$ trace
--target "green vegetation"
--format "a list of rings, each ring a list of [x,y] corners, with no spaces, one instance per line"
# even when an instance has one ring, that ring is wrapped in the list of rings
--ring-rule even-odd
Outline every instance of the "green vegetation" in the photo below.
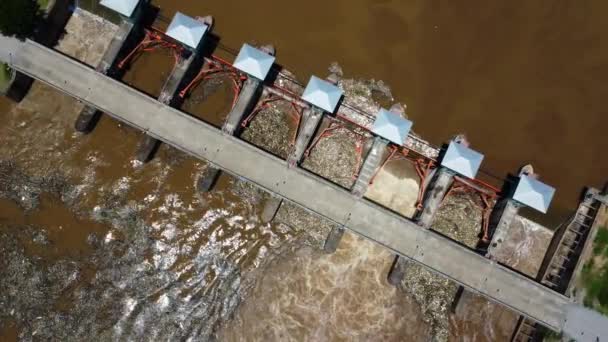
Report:
[[[582,280],[586,291],[584,301],[584,305],[599,311],[608,316],[608,227],[600,227],[593,244],[593,257],[583,266],[582,273]]]
[[[50,1],[48,0],[37,0],[37,2],[39,6],[40,9],[44,11],[48,10],[49,5]]]
[[[18,38],[23,39],[29,36],[33,33],[36,23],[40,15],[38,2],[35,0],[2,0],[0,3],[0,32],[5,35],[10,36],[14,36]]]
[[[12,73],[11,69],[5,64],[1,63],[0,64],[0,92],[5,91],[8,86],[11,79]]]
[[[605,228],[607,227],[600,227],[600,228],[597,233],[594,243],[593,248],[593,252],[594,256],[598,256],[606,253],[606,248],[608,245],[608,229]]]

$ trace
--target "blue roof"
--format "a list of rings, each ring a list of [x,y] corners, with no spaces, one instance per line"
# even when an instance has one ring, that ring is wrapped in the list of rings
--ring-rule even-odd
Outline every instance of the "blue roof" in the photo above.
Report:
[[[513,199],[527,206],[535,209],[543,213],[547,212],[555,192],[554,188],[543,183],[527,175],[521,175],[515,192],[513,196]]]
[[[338,87],[315,76],[312,76],[302,96],[303,100],[330,113],[334,112],[338,103],[343,95],[343,91]]]
[[[233,65],[236,68],[260,80],[264,80],[275,61],[275,57],[268,54],[247,44],[244,44],[239,53]]]
[[[452,141],[449,146],[441,162],[441,165],[455,172],[472,179],[475,178],[484,157],[483,155],[459,143]]]
[[[207,25],[200,21],[178,12],[177,11],[166,32],[168,36],[191,48],[197,49],[204,35],[208,29]]]
[[[101,0],[100,3],[103,6],[119,13],[127,17],[131,17],[133,13],[139,2],[139,0]]]
[[[398,145],[404,145],[411,129],[413,122],[403,118],[397,114],[384,109],[381,109],[378,113],[372,129],[373,133]]]

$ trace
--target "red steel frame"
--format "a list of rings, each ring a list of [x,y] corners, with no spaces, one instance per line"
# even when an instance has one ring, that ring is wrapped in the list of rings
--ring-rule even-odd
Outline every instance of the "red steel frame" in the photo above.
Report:
[[[365,141],[368,137],[363,134],[348,128],[336,119],[330,119],[332,120],[328,126],[319,134],[317,136],[306,150],[304,154],[307,157],[310,153],[316,146],[321,140],[331,137],[337,131],[341,129],[347,130],[350,133],[354,134],[356,138],[355,144],[356,160],[356,165],[354,173],[352,177],[354,181],[358,176],[360,170],[363,157],[362,157]]]
[[[133,60],[135,57],[147,52],[153,51],[159,49],[169,49],[173,51],[173,55],[175,60],[175,64],[177,64],[181,57],[184,47],[174,41],[163,33],[153,28],[148,29],[144,29],[144,37],[136,47],[125,57],[117,65],[119,69],[124,68],[126,64]]]
[[[241,124],[242,127],[247,127],[257,114],[266,109],[271,108],[272,103],[279,101],[287,101],[283,97],[270,93],[263,98],[262,98],[251,112],[243,121]],[[290,144],[292,146],[294,145],[301,122],[302,112],[302,108],[296,103],[289,101],[292,110],[288,112],[292,119],[296,125]]]
[[[452,194],[456,192],[463,193],[474,193],[478,195],[482,202],[481,208],[482,210],[482,241],[486,243],[489,242],[489,226],[490,216],[496,202],[496,200],[499,194],[492,189],[483,188],[467,179],[458,176],[454,176],[454,181],[442,200],[443,201]]]
[[[232,87],[234,94],[231,109],[235,106],[236,102],[241,91],[243,84],[247,77],[241,74],[228,62],[216,56],[212,55],[210,59],[205,58],[205,64],[197,75],[184,89],[180,91],[179,95],[182,99],[194,88],[204,81],[222,74],[227,74],[233,83],[233,87]]]

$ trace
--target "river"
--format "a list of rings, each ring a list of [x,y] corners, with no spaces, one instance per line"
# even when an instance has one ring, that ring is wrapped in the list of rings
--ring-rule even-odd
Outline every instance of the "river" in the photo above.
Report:
[[[492,2],[473,0],[463,4],[442,0],[353,0],[290,2],[275,0],[244,1],[230,0],[216,2],[181,0],[154,0],[167,18],[178,10],[191,15],[213,15],[223,44],[237,48],[244,42],[273,43],[277,48],[278,62],[296,73],[304,83],[311,74],[325,76],[330,63],[336,61],[342,66],[347,77],[382,79],[390,86],[396,99],[407,104],[409,117],[414,121],[414,130],[437,145],[462,131],[468,135],[474,148],[485,154],[484,169],[501,178],[525,163],[532,163],[544,181],[558,188],[550,215],[561,217],[574,206],[583,185],[601,187],[607,180],[608,161],[602,156],[608,147],[608,139],[603,138],[608,119],[603,101],[608,95],[604,82],[608,77],[608,50],[603,38],[608,31],[608,24],[600,14],[608,10],[608,3],[601,1],[506,1]]]
[[[0,233],[5,237],[1,250],[11,253],[1,270],[12,290],[20,285],[32,296],[20,296],[18,288],[8,294],[13,302],[0,311],[0,335],[30,340],[33,336],[82,338],[86,336],[133,339],[219,338],[226,340],[426,340],[431,331],[412,298],[388,286],[384,278],[392,259],[384,249],[347,233],[337,253],[327,256],[315,249],[316,238],[303,238],[312,231],[322,231],[320,222],[261,224],[259,217],[264,194],[226,176],[213,194],[200,195],[193,188],[205,165],[163,146],[154,162],[143,167],[132,159],[140,134],[105,117],[91,135],[82,137],[72,133],[73,115],[43,115],[74,113],[79,106],[43,87],[34,86],[34,96],[17,107],[0,98],[0,112],[5,120],[0,126],[0,159],[15,161],[17,169],[3,164],[4,176],[14,177],[21,196],[0,201]],[[500,177],[531,161],[544,180],[558,188],[551,215],[557,221],[574,205],[580,189],[586,185],[602,186],[608,165],[602,154],[608,147],[603,133],[608,121],[601,103],[608,93],[601,82],[608,78],[608,48],[602,45],[608,26],[602,16],[608,5],[598,1],[563,3],[545,1],[469,2],[467,7],[446,1],[315,1],[287,3],[275,0],[206,2],[158,0],[163,16],[170,17],[177,9],[191,16],[213,14],[223,44],[235,48],[244,42],[274,43],[279,61],[305,82],[310,74],[325,76],[330,63],[337,60],[348,77],[385,80],[397,100],[405,103],[416,132],[438,145],[456,133],[466,132],[475,148],[486,154],[484,169]],[[170,67],[172,56],[160,54],[141,57],[123,80],[155,95]],[[464,331],[451,331],[452,339],[500,340],[509,334],[477,320]],[[48,178],[43,170],[62,171]],[[15,247],[11,241],[23,241],[23,247]]]

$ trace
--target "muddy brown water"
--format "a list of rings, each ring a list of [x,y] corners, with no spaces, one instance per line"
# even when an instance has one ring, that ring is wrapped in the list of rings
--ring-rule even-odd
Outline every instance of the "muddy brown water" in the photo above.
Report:
[[[79,218],[60,201],[44,193],[37,209],[30,212],[26,212],[16,204],[8,200],[0,199],[0,226],[21,226],[28,225],[38,227],[44,227],[48,232],[47,237],[51,247],[39,247],[32,243],[24,243],[28,254],[34,256],[41,256],[47,259],[69,256],[73,258],[91,252],[91,247],[87,242],[87,236],[92,233],[102,236],[107,232],[107,228],[103,225],[87,219]]]
[[[466,8],[443,1],[383,1],[281,2],[274,0],[247,2],[232,0],[217,2],[156,0],[167,18],[177,10],[193,16],[212,14],[216,19],[216,30],[225,45],[237,47],[244,43],[273,43],[277,48],[278,60],[305,81],[311,73],[324,76],[331,61],[339,61],[348,77],[379,78],[389,83],[397,100],[406,103],[417,133],[437,144],[456,133],[466,132],[476,148],[486,154],[485,169],[502,176],[524,162],[533,162],[543,179],[559,188],[552,215],[558,217],[573,207],[580,188],[585,185],[601,186],[608,168],[602,153],[608,146],[602,134],[608,122],[601,104],[607,92],[600,82],[608,76],[608,50],[600,44],[608,26],[600,16],[608,6],[598,1],[568,5],[549,2],[470,3]],[[156,235],[170,234],[176,225],[185,237],[198,236],[200,228],[209,229],[197,241],[185,243],[197,252],[212,241],[221,245],[222,253],[245,269],[251,268],[271,249],[285,239],[280,228],[261,226],[255,218],[257,209],[248,207],[233,191],[229,177],[221,178],[217,194],[201,197],[193,193],[194,179],[202,170],[198,162],[182,156],[176,158],[170,148],[162,146],[157,161],[144,167],[133,165],[132,157],[141,134],[104,117],[93,134],[76,140],[71,133],[72,118],[63,123],[48,122],[35,113],[21,117],[31,130],[57,132],[58,145],[49,151],[65,150],[69,156],[59,163],[69,172],[83,171],[83,175],[71,175],[75,180],[93,169],[95,180],[86,190],[80,211],[91,210],[126,177],[128,186],[126,199],[146,204],[141,213],[147,224],[161,226]],[[360,275],[348,275],[355,259],[335,260],[345,255],[324,256],[307,251],[279,264],[273,272],[288,272],[286,287],[270,277],[253,291],[255,296],[237,317],[243,321],[231,336],[230,327],[224,337],[230,341],[259,328],[253,339],[290,336],[295,339],[307,337],[386,339],[422,338],[427,328],[417,319],[415,305],[384,286],[383,278],[391,258],[385,250],[348,237],[342,253],[361,251]],[[75,231],[62,243],[63,234],[86,222],[86,233],[106,231],[62,207],[56,199],[43,195],[39,209],[27,213],[9,202],[0,201],[0,221],[34,225],[44,223],[63,249],[86,252],[85,232]],[[173,64],[173,57],[165,52],[154,52],[138,58],[122,80],[156,97]],[[205,102],[187,101],[184,109],[218,126],[222,116],[207,116],[207,112],[226,112],[231,89],[222,89]],[[3,144],[13,144],[15,151],[25,150],[35,142],[8,136],[21,125],[18,116],[6,125],[0,136]],[[331,326],[343,329],[331,331],[317,325],[319,312],[334,316]],[[0,336],[11,340],[17,330],[11,321],[0,327]],[[31,110],[65,112],[60,102],[43,104]],[[188,255],[179,255],[173,267],[179,269],[192,262]],[[264,331],[264,324],[273,325],[278,316],[286,320],[273,331]],[[21,164],[34,168],[39,164],[20,154]],[[266,301],[271,311],[255,311],[258,301]],[[0,97],[0,114],[13,107]],[[345,295],[336,296],[335,286],[349,288]],[[387,335],[364,335],[375,328]],[[289,261],[306,271],[289,270]],[[219,217],[207,223],[206,212]],[[295,293],[306,304],[305,308],[293,298]],[[235,226],[233,216],[245,216]],[[185,273],[186,278],[196,278],[199,274]],[[194,89],[192,97],[200,96],[200,89]],[[313,287],[307,282],[315,272]],[[374,293],[375,303],[364,292]],[[216,278],[214,271],[204,277]],[[193,202],[194,211],[185,207]],[[254,325],[259,317],[263,325]]]
[[[124,82],[142,91],[155,98],[159,96],[165,81],[169,76],[174,65],[175,61],[172,50],[168,49],[159,49],[148,52],[144,52],[129,60],[129,63],[125,63],[126,72],[123,78]],[[154,72],[149,71],[154,70]]]
[[[608,3],[601,1],[566,2],[550,1],[515,1],[503,2],[469,1],[466,5],[437,0],[429,1],[416,0],[396,1],[354,0],[290,2],[267,0],[245,2],[236,0],[218,1],[154,0],[164,16],[170,17],[178,10],[193,16],[212,14],[216,20],[216,30],[225,45],[237,48],[244,42],[272,43],[276,46],[278,62],[290,68],[305,82],[310,74],[325,76],[330,63],[335,60],[342,65],[347,76],[381,79],[390,85],[396,99],[408,105],[408,114],[415,122],[414,129],[424,137],[438,144],[460,132],[467,133],[475,148],[485,154],[484,168],[501,177],[524,163],[532,163],[545,181],[558,189],[550,215],[562,217],[575,203],[582,187],[588,185],[599,187],[607,180],[608,161],[602,155],[608,147],[604,132],[608,124],[608,117],[603,101],[608,94],[604,81],[608,76],[608,51],[603,38],[608,31],[608,24],[601,15],[608,9]]]

